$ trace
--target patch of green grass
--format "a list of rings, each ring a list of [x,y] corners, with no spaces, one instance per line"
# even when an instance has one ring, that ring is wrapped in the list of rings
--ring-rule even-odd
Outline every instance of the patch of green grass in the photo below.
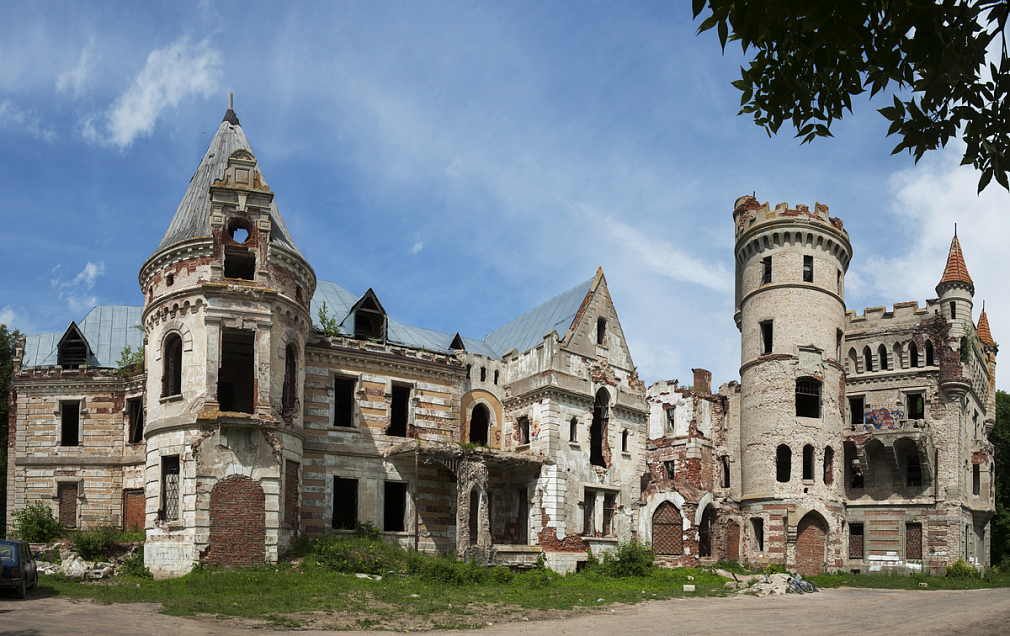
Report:
[[[820,587],[825,588],[850,587],[880,589],[921,589],[919,583],[927,583],[927,590],[965,590],[1010,587],[1010,573],[988,571],[984,576],[972,577],[958,577],[940,576],[918,573],[908,575],[892,574],[826,574],[808,577]]]

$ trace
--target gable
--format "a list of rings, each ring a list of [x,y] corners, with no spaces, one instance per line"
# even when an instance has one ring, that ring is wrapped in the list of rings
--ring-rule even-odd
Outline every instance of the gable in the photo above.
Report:
[[[562,340],[561,349],[590,359],[605,358],[610,366],[627,370],[634,370],[634,364],[628,347],[601,268],[600,267],[586,294],[575,318]]]

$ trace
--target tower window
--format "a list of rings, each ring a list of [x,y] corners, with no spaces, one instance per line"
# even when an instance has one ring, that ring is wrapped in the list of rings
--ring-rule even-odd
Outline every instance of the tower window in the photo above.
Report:
[[[286,418],[292,417],[296,402],[297,388],[297,354],[294,346],[289,344],[285,350],[285,367],[284,382],[282,392],[282,407]]]
[[[60,402],[61,422],[61,431],[60,445],[65,447],[80,446],[80,402],[75,401],[73,402]]]
[[[243,248],[225,248],[224,278],[251,280],[255,280],[256,258],[255,253]]]
[[[814,470],[814,450],[813,446],[808,444],[803,447],[803,480],[813,480]]]
[[[773,350],[773,321],[760,322],[762,339],[762,354],[764,355],[771,354]]]
[[[390,424],[387,430],[387,435],[398,437],[406,437],[407,433],[407,426],[409,415],[409,400],[411,392],[411,386],[392,385],[392,391],[390,413]]]
[[[778,446],[776,453],[776,477],[778,482],[785,483],[789,482],[791,477],[791,448],[787,445],[783,444]]]
[[[914,369],[919,366],[919,356],[918,347],[914,341],[909,344],[909,353],[910,367]]]
[[[127,413],[129,421],[129,435],[128,440],[130,444],[137,444],[143,442],[144,420],[143,399],[139,397],[127,400]]]
[[[486,406],[482,404],[476,404],[471,413],[469,429],[469,437],[468,441],[473,444],[477,444],[487,446],[489,437],[489,424],[490,418],[488,410]]]
[[[353,427],[353,415],[355,379],[347,377],[334,377],[334,409],[333,426],[338,427]]]
[[[625,430],[622,433],[622,452],[628,452],[628,445],[629,431]]]
[[[254,348],[255,334],[250,331],[227,331],[222,334],[221,363],[218,375],[218,402],[222,411],[253,413],[255,402],[255,382],[254,373],[255,359]]]
[[[973,494],[977,497],[980,493],[980,487],[981,483],[980,476],[980,464],[973,464]]]
[[[873,363],[872,354],[870,349],[867,345],[863,350],[864,370],[867,372],[873,372]]]
[[[772,260],[771,256],[767,256],[762,259],[762,284],[768,284],[772,282]]]
[[[809,256],[804,256],[803,271],[803,282],[814,282],[813,273],[813,257],[808,255]]]
[[[481,382],[485,382],[487,378],[487,374],[486,367],[481,367],[480,374],[480,380]]]
[[[174,282],[174,274],[169,273],[166,277],[166,286],[170,287],[173,286]]]
[[[599,317],[597,321],[597,345],[604,345],[606,341],[606,336],[607,322],[605,317]]]
[[[953,320],[957,318],[956,313],[956,302],[952,301],[949,303],[950,317]]]
[[[821,383],[814,379],[809,378],[796,381],[796,417],[820,418],[820,397]]]
[[[494,370],[493,377],[493,382],[496,386],[499,382],[499,370]]]
[[[162,497],[161,516],[162,520],[170,521],[179,519],[180,479],[180,465],[179,456],[162,456]]]
[[[164,340],[162,359],[163,357],[162,398],[181,394],[182,366],[182,340],[178,334],[172,333]]]
[[[840,270],[836,270],[837,287],[837,291],[840,296],[842,293],[842,274]]]

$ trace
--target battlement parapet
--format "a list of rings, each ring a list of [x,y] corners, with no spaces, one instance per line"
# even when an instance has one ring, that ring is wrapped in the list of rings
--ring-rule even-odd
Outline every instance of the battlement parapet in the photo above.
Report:
[[[735,227],[735,236],[739,240],[741,236],[754,226],[778,220],[789,219],[797,221],[820,223],[832,228],[844,236],[848,241],[848,232],[844,229],[842,220],[836,217],[831,217],[828,212],[828,206],[817,202],[812,213],[807,205],[798,205],[794,208],[789,208],[788,203],[780,203],[772,209],[767,202],[760,204],[754,196],[746,195],[736,199],[733,215]]]
[[[916,323],[935,313],[939,307],[939,299],[929,299],[924,307],[920,307],[918,301],[909,301],[894,304],[891,311],[887,311],[886,307],[882,306],[865,308],[862,314],[858,314],[853,310],[846,310],[846,326],[854,329],[865,330]]]

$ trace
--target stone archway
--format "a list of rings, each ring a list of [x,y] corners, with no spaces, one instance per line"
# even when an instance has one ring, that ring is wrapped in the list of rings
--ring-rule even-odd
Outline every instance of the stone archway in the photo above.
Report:
[[[265,563],[265,494],[259,483],[245,476],[234,475],[217,482],[211,491],[210,506],[210,535],[208,548],[202,560],[205,564],[248,567]]]
[[[683,521],[680,511],[671,503],[667,501],[662,503],[657,507],[652,519],[652,547],[658,555],[683,555]]]
[[[822,574],[825,570],[825,551],[827,535],[827,524],[818,514],[811,512],[804,516],[800,521],[797,527],[796,552],[796,569],[800,574],[807,575]]]

